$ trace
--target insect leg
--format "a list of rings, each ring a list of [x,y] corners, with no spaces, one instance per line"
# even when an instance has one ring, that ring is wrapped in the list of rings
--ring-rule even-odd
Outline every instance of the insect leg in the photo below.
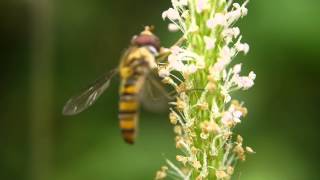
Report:
[[[182,37],[176,42],[174,42],[176,43],[171,46],[171,47],[175,46],[179,46],[183,44],[185,42],[186,38],[184,36]]]

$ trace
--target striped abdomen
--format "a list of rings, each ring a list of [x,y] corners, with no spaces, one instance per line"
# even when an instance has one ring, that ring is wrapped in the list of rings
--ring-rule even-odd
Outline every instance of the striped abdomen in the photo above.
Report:
[[[124,79],[120,88],[120,95],[119,110],[119,114],[120,126],[124,140],[128,143],[133,144],[137,133],[138,118],[139,104],[138,98],[140,89],[138,82],[137,83],[138,79],[132,77],[129,79],[125,80]]]

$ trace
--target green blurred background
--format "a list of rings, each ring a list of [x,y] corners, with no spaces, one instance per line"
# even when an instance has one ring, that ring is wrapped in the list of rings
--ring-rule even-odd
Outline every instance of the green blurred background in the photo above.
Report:
[[[166,113],[158,114],[142,111],[139,137],[135,146],[129,146],[122,141],[118,128],[117,111],[117,95],[118,79],[113,80],[114,84],[91,109],[75,117],[62,117],[61,112],[64,103],[72,95],[107,70],[117,66],[119,57],[133,35],[141,31],[144,25],[154,24],[164,45],[168,46],[178,38],[178,34],[169,33],[166,28],[168,23],[161,20],[161,13],[170,6],[170,1],[132,0],[119,0],[115,1],[101,0],[0,0],[0,81],[0,180],[80,180],[95,179],[130,180],[152,179],[155,173],[165,162],[165,158],[174,159],[175,151],[172,131]],[[250,90],[235,95],[245,101],[250,114],[236,130],[244,136],[246,144],[254,148],[257,154],[250,156],[245,163],[241,163],[234,179],[255,180],[320,179],[319,162],[319,143],[320,61],[320,11],[320,0],[274,0],[264,1],[249,2],[249,15],[239,23],[244,39],[251,45],[251,52],[246,56],[239,56],[236,61],[243,62],[246,73],[253,69],[257,72],[256,86]]]

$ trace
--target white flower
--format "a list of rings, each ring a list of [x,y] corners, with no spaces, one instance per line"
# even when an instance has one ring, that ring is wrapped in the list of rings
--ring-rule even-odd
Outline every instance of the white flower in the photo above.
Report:
[[[216,39],[215,39],[211,37],[205,36],[204,39],[206,46],[206,50],[210,50],[214,48],[215,46]]]
[[[204,61],[203,57],[187,49],[184,49],[177,46],[175,46],[171,48],[171,50],[172,54],[176,56],[176,58],[183,62],[195,62],[199,60],[202,61]]]
[[[225,68],[222,72],[222,77],[223,81],[227,81],[227,77],[228,75],[226,70]]]
[[[239,41],[235,44],[235,48],[236,48],[238,52],[244,52],[244,54],[247,54],[248,53],[250,48],[248,44],[246,43],[240,43],[240,41]]]
[[[225,80],[227,76],[227,74],[225,68],[230,62],[230,58],[224,57],[226,58],[219,58],[217,62],[213,65],[214,66],[210,68],[210,73],[214,78],[216,80],[220,80],[221,76],[221,72],[222,74],[222,78]]]
[[[229,48],[230,47],[225,46],[225,48],[224,46],[220,52],[220,56],[217,61],[213,66],[211,70],[210,69],[211,73],[216,80],[219,80],[220,78],[220,74],[231,61],[231,57],[234,56],[234,50]]]
[[[240,71],[239,73],[236,73],[235,70],[235,66],[234,68],[234,72],[233,79],[232,77],[231,83],[236,84],[234,85],[238,88],[236,89],[241,89],[246,90],[250,88],[254,85],[254,81],[256,77],[256,74],[252,71],[250,72],[248,76],[239,76]]]
[[[200,56],[196,61],[197,68],[202,69],[206,68],[205,67],[205,61],[203,56]]]
[[[220,74],[224,67],[222,63],[216,62],[218,63],[215,63],[213,67],[210,68],[210,72],[211,76],[215,79],[214,80],[218,81],[216,80],[220,80]]]
[[[208,0],[198,0],[197,4],[196,5],[196,10],[198,14],[199,12],[199,14],[203,11],[209,8],[210,7],[209,4]]]
[[[227,112],[224,112],[222,117],[221,120],[223,124],[227,126],[228,125],[232,122],[233,118],[232,113],[231,114],[228,110]]]
[[[181,17],[185,19],[188,17],[189,17],[190,13],[189,15],[189,10],[186,10],[182,12]]]
[[[237,27],[235,27],[231,29],[232,31],[232,33],[231,33],[235,38],[239,36],[240,34],[240,29]]]
[[[168,68],[160,68],[158,72],[159,76],[162,78],[168,77],[170,74],[170,72]]]
[[[171,0],[172,6],[178,9],[178,8],[182,8],[184,6],[188,6],[188,0]]]
[[[252,154],[256,153],[252,148],[247,146],[246,148],[245,148],[247,152]]]
[[[169,23],[168,26],[168,30],[172,32],[175,32],[179,30],[179,26],[177,26],[177,25],[173,23]]]
[[[236,3],[233,4],[233,7],[237,9],[235,10],[239,10],[241,14],[241,16],[246,16],[248,12],[248,9],[245,7],[248,2],[247,0],[245,3],[243,3],[240,7],[240,4]]]
[[[189,32],[193,33],[191,32],[197,32],[199,30],[199,26],[194,23],[192,23],[189,28],[188,32]]]
[[[222,71],[228,63],[229,62],[225,61],[225,59],[222,59],[218,60],[218,62],[214,64],[213,68],[212,69],[212,73],[215,74],[213,73],[218,73],[222,72]]]
[[[184,65],[178,58],[175,54],[171,54],[168,58],[169,66],[171,68],[178,71],[182,71],[184,69]]]
[[[225,94],[224,104],[225,103],[227,103],[231,101],[231,97],[230,94]]]
[[[206,24],[207,24],[207,27],[212,28],[210,29],[214,28],[219,25],[223,26],[227,26],[227,20],[225,15],[221,13],[216,13],[218,14],[215,14],[214,18],[209,19]]]
[[[231,42],[233,38],[237,38],[240,34],[240,29],[238,27],[234,27],[232,28],[228,28],[223,30],[222,34],[225,39],[226,39],[227,43]]]
[[[242,112],[235,107],[235,105],[231,104],[229,108],[226,112],[224,112],[222,117],[221,119],[222,123],[226,126],[231,125],[235,123],[236,124],[241,122],[240,118],[243,116],[243,112]]]
[[[219,108],[217,104],[218,103],[214,101],[212,107],[212,112],[213,112],[212,116],[214,116],[211,118],[215,118],[221,115],[220,114]]]
[[[180,18],[180,15],[178,11],[172,8],[169,8],[169,9],[165,11],[162,13],[162,17],[163,19],[168,18],[172,21],[177,20]]]
[[[233,121],[237,123],[240,123],[241,122],[240,117],[242,116],[242,112],[240,111],[233,111],[232,113],[233,117]]]
[[[249,77],[245,76],[239,77],[239,76],[235,78],[235,82],[239,88],[244,88],[242,89],[246,90],[250,88],[254,85],[254,80]]]
[[[179,71],[187,75],[188,74],[192,74],[196,72],[198,68],[204,68],[204,66],[205,66],[203,57],[199,56],[196,54],[192,52],[182,48],[175,46],[171,48],[171,50],[172,54],[169,55],[168,60],[168,64],[170,69],[174,70]],[[195,64],[193,63],[185,63],[188,62],[195,62]]]
[[[182,71],[183,73],[188,74],[192,74],[196,72],[197,71],[197,67],[193,64],[189,65],[185,65]]]
[[[241,72],[241,68],[242,64],[238,64],[234,66],[233,69],[233,73],[235,74],[239,74]]]
[[[237,110],[233,112],[233,116],[236,118],[240,118],[242,116],[242,112]]]
[[[208,28],[214,29],[213,28],[215,27],[215,23],[213,18],[210,18],[212,19],[207,20],[206,24]]]
[[[241,7],[238,3],[234,3],[233,6],[233,10],[227,13],[226,16],[228,20],[228,24],[230,25],[236,21],[240,18],[246,16],[248,12],[248,9],[245,7],[248,1],[246,1]]]
[[[233,48],[229,48],[228,46],[224,46],[220,52],[220,59],[224,59],[225,61],[230,62],[232,57],[235,55],[235,52]]]
[[[256,78],[256,74],[252,71],[250,72],[248,77],[252,80],[255,80]]]
[[[233,38],[237,38],[240,34],[240,31],[238,27],[233,27],[235,28],[228,28],[223,30],[222,35],[224,38],[226,42],[226,44],[230,44],[228,43],[232,42]]]
[[[182,50],[179,46],[175,46],[171,47],[171,49],[172,53],[176,55],[180,53]]]
[[[188,0],[180,0],[179,3],[181,6],[188,6]]]
[[[224,102],[225,104],[231,101],[231,97],[226,88],[222,87],[221,89],[221,93],[224,98]]]

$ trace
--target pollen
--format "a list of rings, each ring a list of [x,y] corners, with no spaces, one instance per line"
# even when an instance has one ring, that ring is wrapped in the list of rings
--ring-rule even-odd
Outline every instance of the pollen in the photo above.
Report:
[[[221,170],[217,170],[216,173],[216,177],[219,179],[225,179],[229,177],[229,176],[225,171]]]
[[[241,135],[238,135],[237,138],[237,142],[238,144],[242,144],[243,143],[243,139]]]
[[[228,175],[232,175],[234,172],[234,168],[232,166],[228,166],[226,171]]]
[[[184,164],[185,165],[187,163],[188,159],[187,157],[179,155],[177,155],[176,158],[176,160]]]
[[[176,91],[179,93],[188,91],[187,90],[187,87],[185,83],[180,83],[179,86],[176,87]]]
[[[166,178],[167,177],[167,173],[165,172],[169,169],[168,168],[167,166],[163,166],[162,165],[161,170],[157,171],[156,175],[155,180],[161,180]]]
[[[197,148],[193,146],[192,148],[191,146],[191,151],[193,155],[197,155],[198,151],[199,153],[199,149],[197,149]]]
[[[209,135],[208,133],[203,132],[201,133],[200,134],[201,139],[205,140],[208,139]]]
[[[206,102],[202,103],[197,104],[197,106],[199,109],[204,111],[209,109],[209,104]]]
[[[245,151],[242,146],[242,144],[238,144],[234,147],[234,151],[239,159],[242,161],[246,160],[245,159]]]
[[[206,121],[202,123],[201,123],[200,127],[202,128],[202,132],[207,133],[214,133],[216,134],[220,132],[220,128],[218,124],[212,120],[210,121]]]
[[[184,143],[182,137],[180,136],[176,136],[175,140],[176,142],[176,148],[178,149],[182,148]]]
[[[233,107],[240,112],[241,112],[243,117],[245,117],[246,116],[248,112],[247,108],[242,106],[239,102],[238,100],[233,100],[231,103],[232,107]]]
[[[167,174],[165,172],[161,171],[157,171],[156,175],[155,180],[161,180],[166,178]]]
[[[186,102],[185,102],[179,98],[177,98],[177,102],[176,103],[177,109],[183,111],[186,107],[187,106]]]
[[[192,166],[196,169],[200,169],[201,168],[201,164],[200,161],[196,160],[195,159],[192,163]]]
[[[208,91],[212,93],[215,92],[217,87],[215,83],[211,82],[209,82],[207,86],[207,89],[210,90]]]
[[[169,117],[171,124],[176,125],[178,120],[178,118],[176,114],[177,113],[171,112],[169,115]]]
[[[174,127],[174,132],[179,135],[183,134],[182,133],[182,130],[181,126],[177,125]]]

